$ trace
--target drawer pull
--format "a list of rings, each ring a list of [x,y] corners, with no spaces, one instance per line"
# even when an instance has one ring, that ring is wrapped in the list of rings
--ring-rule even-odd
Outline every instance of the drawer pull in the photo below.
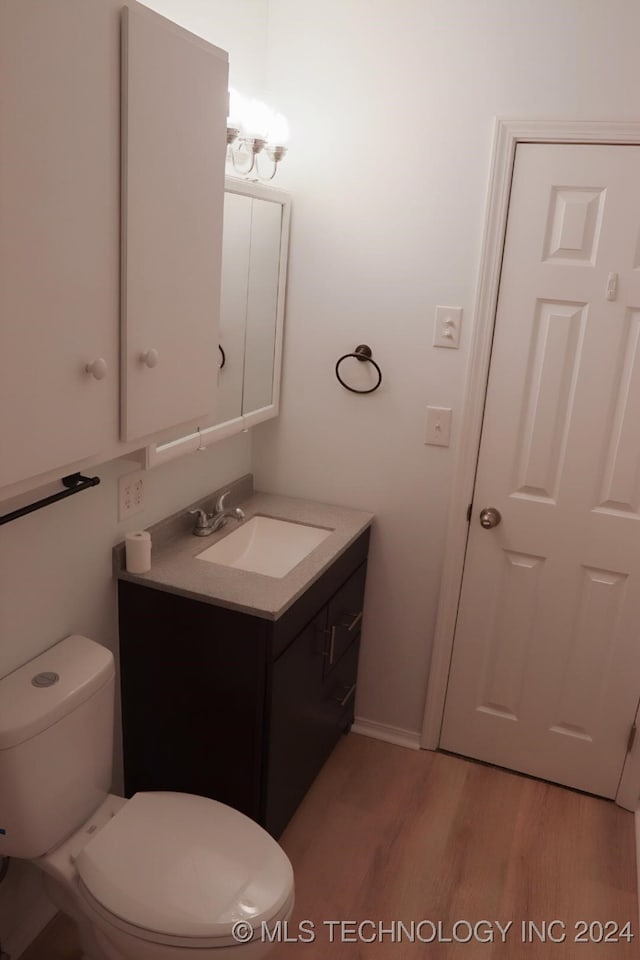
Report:
[[[354,683],[347,691],[344,696],[338,696],[334,698],[340,705],[342,707],[346,706],[348,702],[352,699],[355,693],[356,689],[356,683]]]
[[[352,618],[351,623],[342,625],[347,629],[348,632],[352,632],[362,619],[363,615],[362,610],[357,614],[351,614]]]

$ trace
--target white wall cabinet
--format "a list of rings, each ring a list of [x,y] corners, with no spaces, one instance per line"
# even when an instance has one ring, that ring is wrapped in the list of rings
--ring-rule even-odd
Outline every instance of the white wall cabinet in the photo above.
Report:
[[[110,460],[142,445],[137,440],[212,412],[211,352],[216,346],[226,134],[227,55],[135,2],[123,13],[121,0],[66,0],[63,4],[38,0],[4,0],[0,7],[0,61],[2,68],[0,107],[0,498],[43,483],[85,461]],[[128,20],[126,75],[121,83],[121,25]],[[121,250],[121,204],[126,228]],[[121,94],[131,95],[121,113]],[[121,252],[125,286],[120,287]],[[124,324],[121,336],[121,292]]]
[[[216,395],[212,383],[217,354],[227,109],[227,55],[140,5],[123,10],[123,300],[123,385],[122,422],[124,440],[135,440],[168,427],[213,413]]]
[[[63,4],[24,0],[6,0],[0,6],[0,61],[2,68],[0,107],[0,487],[90,456],[117,438],[119,255],[119,4],[105,0],[68,0]],[[86,365],[100,359],[105,363],[94,368],[97,377],[86,371]]]

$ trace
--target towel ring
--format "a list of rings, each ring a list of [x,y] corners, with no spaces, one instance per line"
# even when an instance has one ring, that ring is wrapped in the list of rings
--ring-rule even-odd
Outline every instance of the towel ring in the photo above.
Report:
[[[224,351],[221,345],[219,343],[219,350],[222,358],[222,362],[218,365],[220,370],[224,368],[226,361],[226,356]]]
[[[382,379],[382,373],[380,368],[377,363],[373,360],[371,348],[365,344],[361,344],[356,347],[354,352],[343,355],[337,362],[335,368],[335,373],[338,380],[343,387],[351,392],[361,394],[368,394],[374,392],[381,385]],[[378,376],[378,381],[373,387],[366,389],[357,389],[350,386],[341,378],[339,370],[340,365],[346,358],[354,358],[362,362],[368,362],[373,365],[377,372]]]

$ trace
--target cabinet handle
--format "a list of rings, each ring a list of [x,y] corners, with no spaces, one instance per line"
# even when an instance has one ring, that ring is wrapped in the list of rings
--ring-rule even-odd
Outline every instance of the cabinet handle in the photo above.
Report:
[[[159,362],[159,353],[155,348],[151,348],[145,352],[141,356],[141,361],[149,368],[153,368],[157,366]]]
[[[85,368],[86,372],[92,375],[96,380],[100,380],[104,379],[107,373],[107,365],[105,360],[100,357],[91,362],[86,364]]]
[[[363,612],[361,611],[357,614],[350,614],[353,618],[351,624],[343,624],[347,631],[351,633],[360,622],[363,616]]]
[[[351,700],[355,693],[356,689],[356,683],[354,683],[347,691],[343,697],[338,696],[334,698],[340,705],[342,707],[346,706],[349,701]]]
[[[333,665],[336,626],[333,626],[329,629],[324,629],[320,632],[326,637],[329,637],[328,651],[326,641],[322,653],[322,655],[328,659],[329,665]]]
[[[332,665],[334,661],[335,643],[335,639],[336,627],[332,626],[330,630],[329,658],[329,665]]]
[[[328,657],[329,665],[333,665],[333,661],[335,644],[335,637],[336,627],[331,625],[331,628],[323,630],[322,632],[325,636],[329,635],[329,650],[325,649],[323,652],[323,656]]]

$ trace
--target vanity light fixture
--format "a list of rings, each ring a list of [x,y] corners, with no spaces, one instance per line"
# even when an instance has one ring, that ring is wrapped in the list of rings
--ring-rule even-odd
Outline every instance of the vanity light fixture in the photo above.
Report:
[[[262,101],[248,98],[231,89],[229,95],[229,114],[227,122],[227,161],[231,163],[235,172],[244,177],[254,177],[261,180],[272,180],[275,176],[279,162],[286,156],[289,133],[288,123],[283,114],[275,112]],[[259,168],[259,155],[265,152],[274,165],[269,176],[263,175]]]

